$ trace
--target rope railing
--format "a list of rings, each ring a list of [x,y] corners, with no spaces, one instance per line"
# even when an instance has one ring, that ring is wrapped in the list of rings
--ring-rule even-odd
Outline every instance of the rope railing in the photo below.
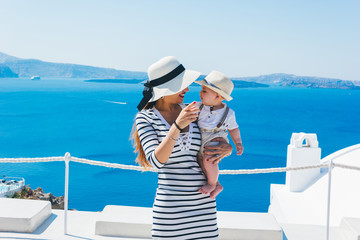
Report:
[[[219,170],[219,174],[250,174],[269,173],[284,172],[288,171],[305,170],[310,169],[327,167],[328,166],[327,162],[322,164],[310,165],[306,166],[290,167],[269,168],[261,169],[251,169],[231,170]]]
[[[329,163],[322,163],[320,164],[303,166],[291,167],[268,168],[260,169],[249,169],[227,170],[219,170],[219,174],[227,175],[248,174],[273,173],[285,172],[290,171],[304,170],[318,168],[327,168]],[[153,168],[149,168],[145,170],[144,168],[140,166],[106,162],[74,157],[70,156],[69,160],[73,162],[81,163],[96,166],[121,169],[125,170],[148,171],[153,172],[157,172],[157,170]],[[0,163],[25,163],[46,162],[65,161],[65,157],[38,157],[36,158],[0,158]],[[356,170],[360,171],[360,167],[356,166],[344,165],[346,164],[333,163],[333,167],[338,167],[346,169]]]
[[[64,157],[63,156],[61,157],[47,157],[29,158],[0,158],[0,163],[24,163],[45,162],[51,162],[60,161],[64,161]]]
[[[102,162],[102,161],[89,160],[84,158],[71,157],[70,160],[71,161],[79,163],[89,164],[90,165],[106,167],[111,168],[116,168],[120,169],[131,170],[144,171],[144,168],[140,166],[130,165],[121,164],[115,163]],[[152,168],[149,168],[147,171],[157,172],[157,170]],[[0,161],[1,163],[1,158]]]
[[[344,164],[334,163],[333,164],[334,167],[338,167],[346,169],[356,170],[360,171],[360,167],[347,165]]]

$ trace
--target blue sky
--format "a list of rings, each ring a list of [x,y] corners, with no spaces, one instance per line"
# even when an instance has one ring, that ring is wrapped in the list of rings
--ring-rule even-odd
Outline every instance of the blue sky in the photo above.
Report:
[[[0,0],[0,51],[17,57],[40,59],[46,61],[72,63],[128,70],[145,71],[150,64],[164,56],[172,55],[178,58],[187,68],[197,70],[206,74],[213,70],[219,70],[232,77],[241,76],[252,76],[275,73],[287,73],[296,75],[330,77],[348,80],[360,80],[360,1],[311,1],[307,0],[299,1],[264,1],[225,1],[185,0],[180,1],[162,0],[123,1],[117,0]]]

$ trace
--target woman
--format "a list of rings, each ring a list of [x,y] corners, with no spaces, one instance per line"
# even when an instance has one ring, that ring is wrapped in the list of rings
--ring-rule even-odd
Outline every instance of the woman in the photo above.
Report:
[[[152,235],[153,239],[218,239],[218,232],[216,214],[216,202],[207,195],[202,194],[197,190],[205,184],[206,180],[197,161],[197,156],[201,143],[200,131],[195,121],[198,115],[199,110],[193,102],[186,107],[183,103],[184,94],[188,91],[188,86],[200,76],[198,72],[186,70],[174,57],[164,57],[149,67],[148,72],[149,80],[145,85],[144,96],[138,106],[139,112],[136,116],[133,136],[138,154],[137,160],[139,164],[146,168],[151,167],[158,169],[158,186],[153,207],[153,220]],[[224,140],[217,146],[212,148],[214,156],[211,160],[216,164],[226,155],[232,151],[232,147]]]

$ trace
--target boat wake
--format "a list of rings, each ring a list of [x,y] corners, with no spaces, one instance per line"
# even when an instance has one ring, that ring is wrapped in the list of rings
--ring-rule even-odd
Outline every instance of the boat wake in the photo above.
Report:
[[[123,105],[127,103],[125,102],[121,102],[109,101],[105,101],[105,102],[117,104],[122,104]]]

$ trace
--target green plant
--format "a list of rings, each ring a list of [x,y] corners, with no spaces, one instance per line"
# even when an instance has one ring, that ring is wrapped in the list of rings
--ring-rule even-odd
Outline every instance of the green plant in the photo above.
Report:
[[[10,197],[12,198],[16,198],[23,199],[28,198],[32,196],[33,196],[33,190],[28,186],[30,185],[28,185],[24,186],[21,190],[21,191],[15,193]]]

